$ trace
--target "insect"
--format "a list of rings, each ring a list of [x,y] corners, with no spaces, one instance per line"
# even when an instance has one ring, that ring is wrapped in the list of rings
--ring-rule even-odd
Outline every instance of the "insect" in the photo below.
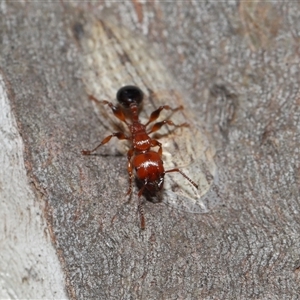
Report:
[[[93,96],[89,96],[92,100],[110,107],[115,117],[126,124],[129,130],[129,136],[122,132],[115,132],[105,138],[93,150],[82,150],[82,155],[89,155],[110,141],[113,136],[121,140],[127,140],[132,144],[127,153],[128,163],[127,167],[129,178],[129,188],[127,195],[131,196],[134,173],[136,178],[143,184],[138,193],[139,202],[138,209],[140,214],[141,224],[141,229],[145,229],[145,219],[141,199],[143,192],[147,191],[151,195],[155,195],[163,189],[164,181],[164,177],[166,173],[176,172],[180,174],[185,178],[198,190],[198,185],[178,168],[174,168],[167,170],[164,169],[162,157],[162,144],[157,140],[148,136],[161,129],[161,127],[167,124],[176,128],[183,127],[188,127],[188,123],[175,124],[169,119],[154,123],[150,129],[149,125],[158,119],[162,110],[168,110],[174,113],[183,109],[183,105],[172,109],[169,105],[163,105],[152,112],[146,124],[142,124],[139,118],[139,108],[143,100],[143,93],[140,88],[133,86],[123,86],[117,93],[116,97],[119,104],[118,107],[106,100],[100,101]],[[124,110],[129,112],[127,119]]]
[[[116,130],[129,129],[127,125],[114,114],[107,113],[103,106],[113,109],[114,105],[96,99],[113,99],[117,90],[121,87],[132,85],[139,86],[135,99],[145,99],[136,104],[139,109],[138,119],[141,125],[149,125],[145,133],[160,142],[162,151],[163,168],[168,171],[177,168],[196,183],[197,187],[189,182],[180,172],[169,172],[163,178],[163,187],[158,194],[163,202],[181,211],[200,214],[209,212],[222,201],[219,195],[219,187],[222,182],[219,178],[218,168],[215,163],[215,149],[206,133],[205,128],[201,121],[203,116],[196,115],[189,106],[188,93],[180,89],[178,84],[171,74],[170,70],[165,68],[160,55],[156,55],[155,49],[151,48],[143,38],[123,27],[118,27],[108,20],[100,20],[89,16],[82,25],[83,29],[76,37],[82,53],[80,76],[85,86],[86,92],[90,97],[98,118],[105,127],[116,126],[116,121],[120,121]],[[172,103],[173,107],[181,108],[175,111],[164,109],[159,112],[156,122],[170,119],[176,124],[184,124],[188,120],[188,126],[174,126],[170,123],[166,123],[156,132],[149,133],[153,126],[149,122],[149,116],[160,107]],[[115,143],[111,142],[108,151],[113,154],[117,152],[126,155],[129,150],[125,139]],[[130,109],[118,104],[122,107],[116,109],[126,116]],[[156,155],[160,155],[160,146],[150,148]],[[149,192],[150,186],[149,182],[141,193]],[[198,95],[197,102],[206,97],[204,93]],[[117,98],[124,95],[123,91]],[[124,137],[129,137],[124,133]]]

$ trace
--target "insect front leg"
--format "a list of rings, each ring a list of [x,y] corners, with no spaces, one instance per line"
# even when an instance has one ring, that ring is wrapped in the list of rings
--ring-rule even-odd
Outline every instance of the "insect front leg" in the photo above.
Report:
[[[140,197],[139,197],[138,212],[139,210],[140,220],[140,226],[143,231],[145,228],[145,219],[144,214],[143,203]]]
[[[116,132],[108,136],[102,140],[100,144],[95,147],[94,149],[90,150],[83,150],[80,152],[84,155],[90,155],[94,152],[101,146],[109,142],[112,137],[116,137],[120,140],[128,139],[128,138],[124,133],[120,132]]]
[[[132,192],[132,183],[134,174],[133,173],[133,169],[131,161],[134,151],[132,148],[128,150],[127,156],[128,160],[128,164],[127,168],[129,177],[129,188],[127,193],[126,196],[131,196]]]
[[[161,159],[162,155],[162,145],[159,141],[152,139],[151,140],[151,147],[153,147],[158,146],[159,148],[158,153]]]
[[[132,183],[134,175],[133,172],[133,167],[131,161],[132,157],[134,153],[134,149],[129,149],[128,154],[127,152],[128,161],[128,165],[129,183],[129,189],[127,193],[127,195],[131,195],[132,193]],[[145,221],[143,205],[141,198],[142,195],[146,185],[145,185],[139,190],[138,195],[138,210],[140,218],[140,226],[143,231],[145,228]]]

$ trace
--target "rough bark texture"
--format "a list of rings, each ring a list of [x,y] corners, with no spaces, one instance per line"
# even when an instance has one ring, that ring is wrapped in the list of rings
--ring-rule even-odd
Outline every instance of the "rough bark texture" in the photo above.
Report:
[[[67,4],[2,4],[1,9],[1,56],[0,67],[10,88],[10,99],[25,146],[25,159],[29,180],[33,182],[40,201],[46,203],[45,216],[52,231],[53,242],[64,268],[67,289],[71,299],[297,299],[299,292],[300,249],[299,156],[300,103],[299,80],[299,57],[300,3],[217,3],[206,4],[198,1],[171,3],[164,2],[141,4],[137,1],[117,3],[79,6]],[[161,59],[189,94],[186,100],[191,105],[210,131],[218,151],[216,161],[226,183],[222,193],[224,204],[208,214],[187,214],[161,204],[146,203],[147,229],[142,233],[139,228],[135,201],[124,205],[127,186],[126,157],[98,156],[87,159],[79,153],[87,142],[99,140],[103,131],[78,75],[80,52],[74,36],[74,26],[84,13],[113,17],[119,25],[143,35],[163,52]],[[85,135],[92,132],[93,136],[88,139]]]

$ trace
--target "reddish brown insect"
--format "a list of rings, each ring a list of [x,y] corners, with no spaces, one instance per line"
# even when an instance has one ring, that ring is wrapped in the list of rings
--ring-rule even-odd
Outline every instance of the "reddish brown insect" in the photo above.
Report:
[[[172,109],[169,105],[164,105],[152,112],[147,123],[143,125],[139,119],[139,108],[143,99],[143,93],[137,86],[123,86],[117,93],[116,97],[119,105],[115,106],[110,102],[105,100],[101,101],[97,100],[94,96],[90,96],[91,99],[99,103],[108,105],[116,117],[127,125],[130,134],[128,136],[123,132],[115,132],[103,139],[101,143],[91,150],[82,150],[82,155],[89,155],[103,145],[109,142],[112,137],[116,137],[120,140],[127,140],[132,144],[127,154],[128,164],[127,168],[129,176],[129,189],[126,195],[131,195],[132,191],[132,183],[135,171],[136,178],[141,182],[142,186],[138,193],[139,202],[138,206],[141,222],[141,229],[145,229],[145,221],[142,203],[140,199],[145,190],[151,195],[154,195],[163,188],[165,173],[178,172],[192,184],[197,190],[199,186],[180,170],[175,168],[165,171],[162,159],[162,144],[158,141],[150,137],[149,134],[156,132],[165,124],[176,127],[189,127],[187,123],[177,125],[168,119],[154,124],[150,130],[146,128],[159,117],[162,110],[167,110],[175,112],[184,108],[180,106]],[[158,150],[152,149],[158,146]]]

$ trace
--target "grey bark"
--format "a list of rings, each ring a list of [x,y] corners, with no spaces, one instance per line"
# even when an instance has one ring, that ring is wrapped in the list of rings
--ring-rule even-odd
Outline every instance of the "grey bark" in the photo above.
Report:
[[[28,178],[36,195],[36,199],[45,205],[44,214],[51,232],[51,237],[64,270],[66,288],[71,299],[297,299],[299,292],[300,249],[299,158],[299,54],[300,10],[299,3],[226,3],[180,2],[173,4],[167,2],[139,4],[135,2],[109,3],[99,5],[43,4],[26,3],[2,4],[0,25],[1,71],[9,87],[10,100],[25,147],[24,159]],[[221,194],[224,203],[207,214],[187,214],[162,204],[146,203],[147,227],[143,233],[139,228],[135,201],[124,205],[127,186],[126,157],[103,156],[99,155],[87,160],[79,152],[88,142],[101,140],[104,130],[89,102],[82,82],[78,75],[80,52],[74,33],[77,23],[89,14],[114,18],[120,25],[142,35],[163,52],[161,59],[189,94],[186,99],[210,132],[217,149],[216,161],[223,179]]]

